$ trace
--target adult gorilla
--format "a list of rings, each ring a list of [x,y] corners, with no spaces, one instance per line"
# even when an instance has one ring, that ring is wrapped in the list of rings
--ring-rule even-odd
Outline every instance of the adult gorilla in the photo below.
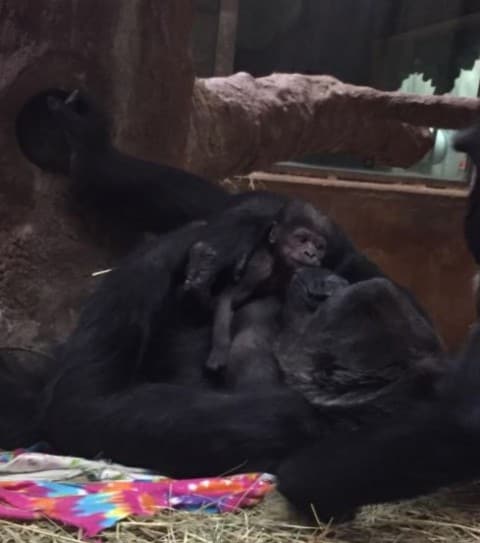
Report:
[[[211,314],[182,291],[186,256],[193,242],[202,237],[204,226],[194,222],[141,248],[108,274],[82,311],[77,327],[59,353],[61,368],[49,390],[44,434],[58,451],[92,457],[101,454],[118,462],[154,468],[175,476],[197,476],[235,470],[280,470],[280,489],[301,508],[313,500],[320,515],[340,514],[365,501],[368,490],[351,492],[354,500],[340,492],[331,504],[322,477],[311,480],[305,469],[315,471],[320,451],[329,450],[335,459],[342,453],[344,436],[359,435],[351,428],[376,427],[397,414],[405,421],[413,409],[425,409],[430,418],[437,393],[435,377],[440,367],[441,349],[435,333],[409,296],[383,277],[382,273],[352,246],[345,234],[334,224],[326,258],[328,267],[348,278],[352,285],[320,305],[308,276],[292,282],[284,321],[286,326],[275,349],[281,366],[299,368],[291,374],[290,385],[236,394],[225,394],[200,373],[210,348]],[[213,240],[218,251],[219,273],[232,268],[258,238],[258,234],[285,200],[272,194],[231,197],[201,179],[181,171],[140,161],[119,153],[111,147],[105,125],[89,106],[75,98],[70,104],[50,100],[50,106],[68,138],[71,156],[69,171],[76,193],[86,201],[127,217],[139,228],[160,231],[195,218],[207,218],[223,209]],[[349,470],[342,476],[337,468],[331,484],[340,490],[350,479]],[[296,473],[304,475],[302,484],[296,478]],[[417,432],[416,422],[407,429]],[[356,456],[355,446],[348,453]]]

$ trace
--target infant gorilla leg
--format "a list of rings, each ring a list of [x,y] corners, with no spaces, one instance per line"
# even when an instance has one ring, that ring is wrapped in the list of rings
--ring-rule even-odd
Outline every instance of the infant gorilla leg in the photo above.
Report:
[[[218,305],[216,309],[213,327],[213,333],[212,348],[206,363],[207,371],[217,372],[227,366],[227,362],[231,349],[231,329],[233,317],[232,299],[234,290],[228,288],[226,292],[221,294],[219,300]]]
[[[280,371],[272,350],[272,343],[278,329],[278,317],[281,307],[281,302],[274,296],[250,302],[236,312],[234,326],[234,335],[228,360],[226,374],[226,380],[228,387],[236,389],[246,389],[266,387],[280,383],[281,377]]]

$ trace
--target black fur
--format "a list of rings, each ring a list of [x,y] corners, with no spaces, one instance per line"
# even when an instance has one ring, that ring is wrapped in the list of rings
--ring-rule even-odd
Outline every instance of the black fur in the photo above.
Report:
[[[331,517],[339,518],[360,506],[411,498],[432,492],[448,485],[473,480],[480,477],[480,414],[478,396],[480,389],[478,362],[480,351],[480,330],[478,324],[473,331],[465,351],[438,383],[437,397],[413,405],[411,411],[372,428],[363,428],[341,434],[292,456],[279,469],[279,490],[301,511],[311,514],[312,508],[324,519]]]
[[[177,476],[188,476],[214,474],[229,470],[274,470],[283,458],[340,428],[348,427],[358,407],[349,405],[343,412],[329,406],[313,409],[299,394],[283,386],[260,388],[250,392],[231,394],[214,390],[214,385],[193,377],[189,385],[175,380],[184,366],[199,368],[209,352],[211,318],[201,305],[183,293],[184,267],[189,247],[202,230],[203,225],[194,225],[165,236],[150,246],[126,259],[124,263],[106,276],[96,293],[88,300],[75,330],[60,353],[62,369],[51,389],[45,427],[48,440],[60,452],[91,457],[103,455],[116,461],[153,468]],[[374,363],[352,345],[344,352],[352,355],[351,366]],[[338,348],[344,339],[332,329],[325,341]],[[357,286],[368,301],[371,286],[368,281]],[[339,301],[339,314],[345,313],[351,300]],[[354,375],[348,385],[354,391],[358,383]],[[339,372],[340,384],[344,383],[344,374]],[[305,347],[315,357],[311,344]],[[405,395],[405,390],[400,390],[400,399]]]
[[[92,100],[84,95],[74,94],[66,102],[55,96],[51,96],[48,102],[50,110],[65,134],[70,148],[70,162],[69,175],[72,181],[72,191],[76,201],[89,208],[123,221],[127,221],[131,228],[140,231],[163,232],[192,220],[205,218],[214,212],[220,211],[228,201],[228,194],[219,187],[193,174],[171,167],[140,160],[119,151],[112,146],[109,134],[109,123],[104,114],[94,105]],[[202,194],[204,198],[198,199],[197,194]]]
[[[43,439],[42,427],[45,398],[41,393],[52,379],[58,370],[58,361],[49,354],[38,353],[27,349],[0,348],[0,447],[4,449],[12,449],[22,446],[30,446]]]
[[[177,366],[189,365],[188,357],[198,369],[209,351],[209,328],[205,335],[197,324],[206,318],[192,301],[185,313],[179,316],[178,291],[183,282],[183,268],[188,249],[201,227],[195,226],[167,235],[143,251],[132,256],[107,276],[84,308],[78,325],[61,352],[62,370],[51,390],[46,422],[47,437],[57,451],[91,457],[102,455],[124,463],[149,467],[177,476],[195,476],[220,473],[228,470],[273,469],[280,459],[303,444],[307,444],[317,432],[317,421],[312,410],[300,395],[286,389],[269,389],[243,395],[233,395],[202,389],[198,382],[194,386],[174,384]],[[179,360],[179,345],[184,347],[184,360]],[[152,292],[144,285],[156,285]]]

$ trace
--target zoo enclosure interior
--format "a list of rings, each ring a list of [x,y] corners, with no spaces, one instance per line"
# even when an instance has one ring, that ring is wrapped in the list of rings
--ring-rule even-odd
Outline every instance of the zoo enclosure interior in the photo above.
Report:
[[[111,266],[116,250],[98,230],[87,234],[78,217],[66,210],[66,179],[34,168],[19,151],[15,136],[15,114],[31,96],[48,88],[84,88],[100,99],[114,117],[115,143],[132,155],[182,167],[208,176],[219,161],[234,169],[237,149],[212,125],[207,125],[214,149],[225,150],[224,155],[204,156],[203,133],[192,130],[192,114],[210,113],[219,102],[211,88],[205,93],[205,80],[193,79],[246,71],[257,77],[276,72],[336,76],[348,84],[365,85],[384,90],[405,90],[413,93],[477,97],[480,77],[480,4],[472,0],[344,0],[340,2],[307,0],[167,0],[161,3],[145,0],[110,2],[50,0],[7,0],[0,4],[0,85],[0,251],[4,262],[0,277],[0,336],[6,345],[45,347],[68,334],[75,322],[81,302],[98,281],[91,273]],[[457,346],[473,316],[473,297],[471,293],[472,262],[464,247],[462,221],[469,168],[464,156],[450,150],[448,130],[436,130],[434,150],[408,170],[386,166],[358,157],[314,154],[276,165],[252,176],[274,190],[287,191],[311,199],[341,223],[353,240],[399,282],[412,289],[429,311],[449,345]],[[247,139],[248,162],[259,150]],[[288,117],[280,129],[292,140]],[[207,94],[213,99],[203,110],[199,101]],[[201,151],[192,158],[191,149],[197,146]]]

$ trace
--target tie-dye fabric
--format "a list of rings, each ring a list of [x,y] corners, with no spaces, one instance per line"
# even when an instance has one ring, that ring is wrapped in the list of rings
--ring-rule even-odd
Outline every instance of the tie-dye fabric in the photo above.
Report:
[[[0,452],[0,518],[27,520],[48,518],[79,528],[88,536],[93,536],[123,519],[133,516],[150,516],[164,508],[196,510],[219,513],[255,505],[274,487],[274,479],[271,475],[254,473],[223,477],[180,480],[159,476],[145,470],[139,470],[111,464],[69,457],[62,457],[29,451]],[[98,479],[92,482],[67,482],[58,479],[67,475],[81,477],[82,472],[84,477]],[[49,481],[38,477],[39,473],[43,478],[48,472],[53,476]],[[118,480],[103,480],[110,475]]]

